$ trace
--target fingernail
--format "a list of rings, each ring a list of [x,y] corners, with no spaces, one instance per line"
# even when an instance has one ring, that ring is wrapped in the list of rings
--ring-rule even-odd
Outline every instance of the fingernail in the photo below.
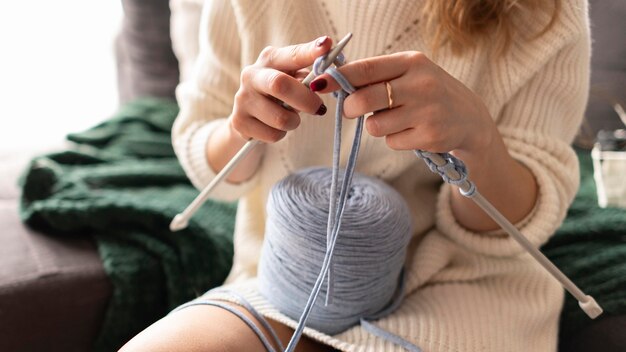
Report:
[[[322,103],[318,109],[315,114],[318,115],[325,115],[325,114],[327,111],[327,107]]]
[[[318,91],[320,91],[327,87],[327,83],[326,79],[322,78],[314,80],[309,84],[310,89],[315,92]]]
[[[319,38],[316,43],[316,46],[319,47],[323,46],[329,38],[328,36],[324,36],[324,37]]]

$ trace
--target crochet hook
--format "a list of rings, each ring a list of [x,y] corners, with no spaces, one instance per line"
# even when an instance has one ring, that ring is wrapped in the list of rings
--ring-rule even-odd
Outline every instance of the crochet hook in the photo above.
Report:
[[[174,232],[187,228],[189,220],[206,200],[213,189],[232,172],[235,166],[252,150],[259,144],[263,142],[251,139],[245,144],[214,178],[188,206],[183,212],[176,215],[170,224],[170,230]],[[335,47],[331,49],[326,58],[322,63],[322,70],[327,69],[337,58],[352,37],[352,33],[348,33],[345,37],[340,40]],[[301,83],[308,87],[310,83],[315,77],[315,74],[312,70]],[[283,103],[284,108],[290,108],[287,104]]]

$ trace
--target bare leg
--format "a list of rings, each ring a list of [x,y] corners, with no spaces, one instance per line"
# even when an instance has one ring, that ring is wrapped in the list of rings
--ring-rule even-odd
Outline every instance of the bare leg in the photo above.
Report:
[[[200,305],[187,307],[169,315],[156,322],[129,341],[120,351],[124,352],[145,351],[157,352],[162,351],[203,351],[264,351],[263,346],[256,334],[242,321],[235,315],[219,307]],[[300,352],[327,351],[333,351],[333,349],[303,336],[296,351]],[[272,320],[268,320],[285,346],[293,333],[293,329]],[[260,327],[270,341],[270,335],[254,317],[246,310],[234,304],[232,306],[237,308]],[[278,346],[273,347],[278,351]]]

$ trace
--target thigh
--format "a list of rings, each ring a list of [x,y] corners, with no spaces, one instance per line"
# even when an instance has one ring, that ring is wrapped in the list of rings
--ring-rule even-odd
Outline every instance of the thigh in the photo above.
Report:
[[[172,313],[156,322],[129,341],[120,351],[124,352],[141,351],[249,351],[264,351],[263,345],[255,333],[238,317],[232,313],[219,307],[204,305],[193,305]],[[333,349],[303,336],[296,351],[300,352],[319,351],[332,351]],[[293,329],[272,320],[268,320],[285,347],[293,332]],[[228,303],[243,313],[261,329],[269,341],[271,341],[269,332],[245,309],[237,305]],[[273,347],[279,352],[278,345]]]

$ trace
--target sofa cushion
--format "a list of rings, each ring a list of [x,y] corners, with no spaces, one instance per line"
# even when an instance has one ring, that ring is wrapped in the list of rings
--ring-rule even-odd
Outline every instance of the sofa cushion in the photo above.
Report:
[[[591,351],[614,352],[623,352],[626,345],[626,334],[624,330],[626,327],[626,315],[606,317],[597,321],[575,334],[568,336],[560,341],[560,351],[565,352],[586,352]]]
[[[0,234],[0,351],[84,351],[91,350],[100,327],[106,305],[112,292],[112,287],[106,276],[94,243],[89,237],[50,237],[28,228],[22,224],[18,210],[19,190],[17,186],[17,177],[31,157],[27,154],[16,157],[0,156],[0,223],[2,227]]]

